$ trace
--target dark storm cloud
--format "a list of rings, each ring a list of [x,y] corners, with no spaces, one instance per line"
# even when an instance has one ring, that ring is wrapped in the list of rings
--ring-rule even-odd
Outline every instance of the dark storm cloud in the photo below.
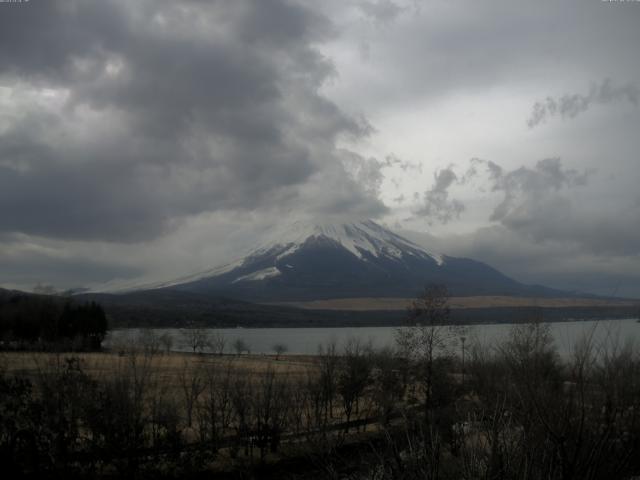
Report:
[[[564,120],[573,118],[585,112],[594,104],[623,103],[629,103],[637,107],[640,95],[640,90],[635,84],[628,84],[621,86],[615,86],[610,79],[606,79],[599,85],[592,85],[588,94],[566,94],[557,98],[548,97],[544,100],[535,102],[531,114],[527,122],[528,128],[533,128],[553,117],[558,116]]]
[[[570,242],[589,252],[606,255],[640,255],[640,214],[637,209],[631,205],[617,205],[601,211],[591,211],[570,198],[559,196],[553,196],[534,203],[523,203],[517,211],[500,221],[503,225],[536,241],[556,240]]]
[[[68,258],[64,259],[54,259],[44,255],[29,256],[8,261],[3,261],[3,268],[0,277],[0,284],[15,284],[27,289],[48,280],[54,280],[56,285],[66,285],[71,288],[80,287],[93,282],[107,282],[114,278],[135,278],[144,272],[140,269],[104,262],[99,262],[89,259]]]
[[[0,84],[8,93],[2,117],[6,126],[0,133],[0,230],[66,238],[130,241],[151,238],[175,227],[186,216],[222,209],[288,208],[307,196],[304,190],[326,170],[342,168],[335,142],[343,136],[360,137],[371,131],[367,123],[345,115],[337,106],[319,94],[318,89],[334,72],[331,63],[313,47],[333,32],[330,23],[313,11],[286,0],[227,2],[107,1],[32,2],[12,8],[3,5],[0,21]],[[344,173],[332,177],[343,206],[372,213],[385,211],[376,197]],[[324,198],[316,198],[310,208],[322,208]]]
[[[413,171],[422,172],[422,165],[403,160],[393,154],[389,154],[382,160],[372,157],[366,158],[354,152],[346,150],[340,150],[343,165],[355,183],[360,186],[366,194],[373,198],[377,198],[380,196],[382,184],[386,178],[385,174],[385,170],[393,168],[399,168],[402,172]],[[387,210],[384,206],[380,204],[380,211]],[[394,183],[393,177],[390,181]]]
[[[566,240],[550,239],[538,241],[502,225],[491,225],[467,234],[441,237],[406,230],[402,234],[433,252],[441,252],[449,255],[476,259],[485,262],[519,281],[530,284],[540,284],[568,291],[593,293],[610,296],[615,295],[640,298],[640,281],[637,272],[640,267],[640,255],[595,255],[578,243]]]
[[[497,222],[508,229],[533,241],[540,242],[563,242],[572,245],[582,251],[600,255],[640,255],[640,210],[634,202],[609,204],[603,201],[596,204],[581,202],[580,193],[597,173],[592,170],[578,170],[564,167],[560,158],[550,158],[541,160],[531,167],[524,166],[511,170],[506,170],[495,162],[473,158],[467,176],[483,178],[481,182],[491,191],[501,196],[490,217],[491,221]]]
[[[491,190],[503,194],[503,199],[495,208],[490,219],[494,221],[502,221],[517,214],[525,204],[542,201],[562,189],[586,185],[589,171],[580,172],[574,169],[564,169],[560,158],[549,158],[538,161],[532,168],[523,166],[507,172],[495,162],[474,158],[471,162],[471,169],[467,174],[467,176],[477,174],[476,166],[481,165],[485,166],[488,174],[488,178]]]
[[[359,183],[364,186],[365,190],[374,196],[378,196],[385,177],[383,173],[384,163],[381,162],[374,158],[365,158],[352,152],[344,152],[344,164],[348,171],[350,171],[354,179]]]
[[[637,28],[640,12],[636,5],[617,6],[598,1],[567,0],[560,2],[553,0],[541,0],[537,2],[515,2],[507,0],[485,0],[481,2],[421,2],[420,7],[411,8],[408,1],[401,3],[418,14],[397,16],[390,32],[356,30],[353,41],[367,38],[367,62],[376,66],[361,69],[347,100],[358,97],[360,103],[372,109],[371,105],[415,106],[416,100],[437,100],[448,94],[486,92],[488,88],[502,88],[530,82],[535,85],[554,84],[558,85],[575,84],[576,78],[586,81],[610,76],[638,82],[637,44],[640,39],[640,32]],[[351,67],[346,62],[341,69]]]
[[[436,222],[445,224],[455,219],[459,218],[461,213],[465,210],[464,204],[456,199],[451,199],[449,193],[449,188],[454,185],[462,182],[453,170],[452,166],[434,172],[434,183],[432,187],[424,193],[422,206],[414,212],[414,215],[425,218],[430,225]]]
[[[400,14],[406,9],[406,8],[391,0],[367,0],[359,3],[358,6],[365,15],[367,17],[380,24],[386,24],[395,21]]]
[[[509,170],[490,160],[472,158],[468,169],[464,175],[457,175],[452,166],[437,171],[434,175],[434,185],[422,196],[422,204],[414,213],[415,217],[424,217],[430,225],[437,222],[445,224],[457,218],[467,209],[462,201],[451,196],[450,190],[453,186],[462,185],[482,191],[489,191],[498,196],[489,220],[532,242],[560,242],[572,246],[580,251],[598,255],[640,255],[640,219],[639,198],[627,203],[585,202],[581,195],[597,172],[593,170],[578,170],[565,167],[560,158],[549,158],[540,160],[530,167],[524,166]]]
[[[376,217],[388,212],[388,208],[378,197],[384,177],[382,169],[385,168],[383,163],[374,158],[366,158],[352,151],[342,149],[337,152],[341,163],[328,166],[314,175],[310,180],[308,186],[297,196],[295,200],[306,207],[304,212],[312,216],[326,216],[367,218]]]
[[[18,4],[0,3],[0,262],[1,284],[49,282],[61,288],[131,276],[135,272],[117,265],[136,265],[151,279],[162,280],[227,261],[236,254],[240,236],[252,244],[264,227],[300,209],[310,215],[405,216],[412,210],[450,233],[488,224],[446,252],[476,257],[513,274],[533,272],[527,279],[548,284],[548,273],[595,279],[631,278],[639,270],[640,214],[637,193],[638,110],[640,10],[634,3],[573,0],[426,2],[415,0],[330,0],[323,2],[292,0],[136,0],[33,0]],[[420,187],[422,167],[403,160],[421,158],[428,173],[431,160],[446,163],[469,157],[474,151],[501,161],[476,161],[468,171],[447,167]],[[584,115],[584,122],[566,122],[563,129],[526,129],[524,122],[535,99],[531,127]],[[241,222],[259,226],[235,237],[228,232]],[[536,159],[560,155],[565,160],[551,159],[521,167],[523,158]],[[359,44],[367,52],[365,62],[356,54]],[[364,112],[380,130],[376,131],[358,112]],[[616,79],[589,87],[589,80]],[[399,204],[389,210],[380,199]],[[387,154],[388,150],[399,151],[403,159]]]
[[[133,278],[142,274],[141,269],[113,260],[100,260],[74,254],[65,254],[50,248],[40,246],[32,239],[25,238],[21,235],[5,235],[0,238],[0,284],[13,285],[27,289],[31,288],[38,284],[53,282],[68,287],[77,287],[92,282],[106,282],[114,278]]]

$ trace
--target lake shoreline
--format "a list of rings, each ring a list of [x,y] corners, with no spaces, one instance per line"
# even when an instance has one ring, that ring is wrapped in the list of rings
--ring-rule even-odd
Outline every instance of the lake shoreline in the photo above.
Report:
[[[153,311],[142,314],[138,311],[131,312],[119,311],[107,305],[106,310],[110,318],[110,325],[114,328],[181,328],[188,324],[199,327],[214,328],[282,328],[397,327],[407,323],[407,310],[316,310],[288,307],[280,307],[282,311],[265,306],[265,311],[257,310],[247,311],[234,309],[222,311],[175,312],[170,316],[167,311],[157,315],[152,315]],[[559,307],[514,306],[451,308],[450,315],[452,323],[472,325],[496,323],[521,323],[535,320],[553,323],[560,321],[637,318],[639,307],[631,304],[620,306],[581,306]]]
[[[225,353],[233,352],[233,341],[242,340],[248,347],[250,354],[272,354],[276,345],[280,344],[286,346],[286,355],[312,355],[317,354],[319,346],[335,343],[339,350],[343,348],[345,342],[351,339],[358,340],[375,348],[388,348],[394,346],[397,326],[372,326],[350,327],[315,327],[299,328],[293,327],[221,328],[202,328],[203,335],[223,336],[226,341]],[[596,333],[596,340],[609,341],[615,337],[626,341],[640,336],[640,325],[634,317],[625,319],[594,319],[548,322],[551,332],[561,354],[569,354],[578,340],[589,334]],[[127,328],[111,330],[102,346],[110,349],[115,344],[138,344],[146,341],[144,336],[150,333],[156,337],[168,334],[172,340],[172,351],[191,352],[188,341],[189,329],[181,328],[166,328],[154,329]],[[497,344],[507,336],[516,323],[487,323],[468,325],[455,333],[454,337],[466,336],[468,346],[475,342],[488,345]],[[211,351],[205,348],[203,352]]]

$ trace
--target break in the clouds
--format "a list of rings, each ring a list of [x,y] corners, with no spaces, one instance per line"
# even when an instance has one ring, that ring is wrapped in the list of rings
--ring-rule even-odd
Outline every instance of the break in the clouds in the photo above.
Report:
[[[640,36],[640,3],[572,0],[538,2],[409,0],[255,0],[219,1],[35,0],[0,4],[0,285],[28,288],[39,282],[65,288],[142,277],[161,280],[228,262],[256,243],[268,226],[293,216],[372,217],[389,225],[426,232],[445,253],[466,255],[489,262],[512,276],[562,288],[580,283],[577,278],[606,279],[579,284],[605,294],[617,275],[640,295],[640,212],[638,153],[640,149],[640,64],[637,53]]]
[[[636,84],[628,84],[620,86],[615,86],[610,79],[606,79],[599,85],[592,85],[588,94],[565,94],[558,98],[548,97],[544,100],[538,101],[534,104],[530,117],[527,121],[527,125],[531,128],[535,127],[553,117],[557,116],[563,119],[571,119],[585,112],[593,105],[615,103],[626,103],[638,107],[640,95],[640,90]]]

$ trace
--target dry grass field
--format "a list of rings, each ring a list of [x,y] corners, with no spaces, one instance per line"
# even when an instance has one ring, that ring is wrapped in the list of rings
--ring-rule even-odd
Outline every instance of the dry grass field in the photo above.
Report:
[[[133,363],[147,375],[162,378],[166,388],[180,388],[185,373],[231,370],[248,378],[259,377],[270,370],[294,380],[301,378],[309,373],[316,364],[313,356],[295,355],[281,355],[278,359],[271,355],[221,355],[179,353],[175,352],[149,355],[138,352],[122,354],[111,352],[95,353],[68,353],[22,352],[0,352],[0,369],[9,375],[23,376],[34,379],[48,372],[57,371],[64,366],[66,359],[73,357],[79,358],[82,369],[94,379],[108,378],[116,374],[130,370]]]
[[[559,308],[582,307],[602,307],[625,306],[630,307],[637,305],[637,301],[629,300],[614,300],[590,298],[545,298],[498,296],[472,296],[470,297],[451,297],[449,303],[451,309],[480,308],[518,307],[536,307]],[[361,298],[352,298],[319,300],[304,302],[282,302],[277,305],[289,306],[306,309],[323,310],[372,311],[398,311],[407,309],[414,299],[410,298],[384,297],[378,298],[365,297]]]

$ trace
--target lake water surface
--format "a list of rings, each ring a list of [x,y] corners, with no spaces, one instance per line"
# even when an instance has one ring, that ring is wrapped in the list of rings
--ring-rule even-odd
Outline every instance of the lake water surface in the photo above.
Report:
[[[241,328],[205,329],[209,334],[220,333],[226,338],[228,354],[233,352],[232,343],[240,338],[249,346],[251,353],[273,353],[274,344],[285,344],[290,354],[316,354],[320,345],[335,341],[339,347],[350,339],[358,339],[364,342],[370,342],[376,349],[394,345],[394,334],[398,327],[351,327],[333,328]],[[590,334],[596,346],[615,343],[636,342],[640,339],[640,323],[634,319],[617,320],[579,321],[553,323],[549,324],[556,348],[562,356],[569,356],[576,342]],[[509,324],[486,324],[465,327],[466,346],[476,341],[490,347],[498,345],[509,333],[513,326]],[[115,347],[126,342],[136,342],[144,331],[140,329],[119,329],[110,331],[104,343],[106,347]],[[184,329],[150,329],[157,336],[167,333],[173,338],[172,351],[190,351]]]

